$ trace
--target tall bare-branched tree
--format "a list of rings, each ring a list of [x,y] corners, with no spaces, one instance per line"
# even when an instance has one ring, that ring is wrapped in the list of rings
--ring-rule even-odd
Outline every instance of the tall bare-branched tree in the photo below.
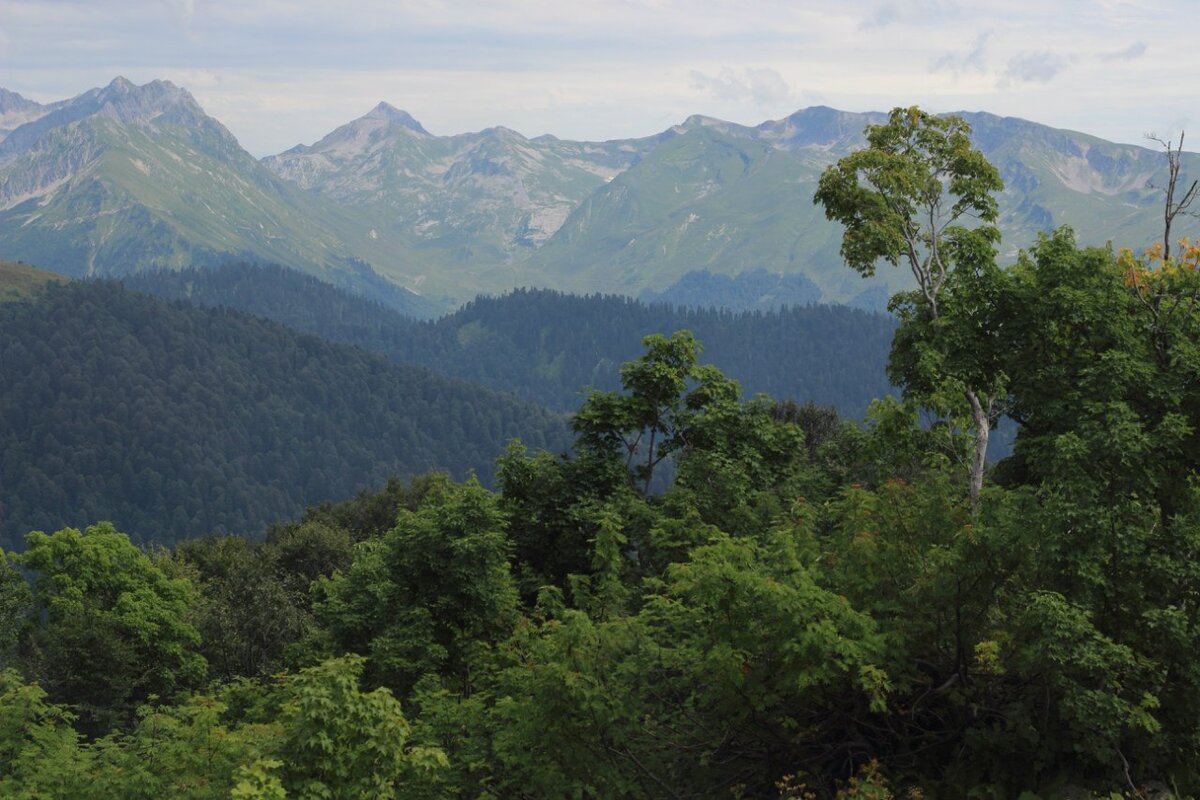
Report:
[[[1182,164],[1182,156],[1185,133],[1181,131],[1177,145],[1170,139],[1164,139],[1152,133],[1147,135],[1147,139],[1158,143],[1164,148],[1168,164],[1167,184],[1163,189],[1165,197],[1163,212],[1164,231],[1163,238],[1163,259],[1165,263],[1170,257],[1172,240],[1171,231],[1175,219],[1181,215],[1199,216],[1200,212],[1191,211],[1190,208],[1200,190],[1200,180],[1194,179],[1179,195]]]

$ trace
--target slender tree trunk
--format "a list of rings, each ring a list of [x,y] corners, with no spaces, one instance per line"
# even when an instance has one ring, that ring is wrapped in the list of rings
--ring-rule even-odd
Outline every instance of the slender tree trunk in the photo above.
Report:
[[[655,452],[656,428],[651,428],[651,435],[649,443],[646,467],[646,473],[643,491],[643,494],[648,498],[650,494],[652,476],[655,464]]]
[[[974,450],[969,467],[969,502],[972,515],[976,513],[983,482],[990,431],[990,425],[993,400],[988,400],[986,408],[974,389],[966,388],[965,395],[971,410],[971,416],[974,429]],[[938,313],[935,296],[930,298],[931,314],[935,321],[938,317]]]
[[[974,429],[974,450],[969,473],[969,498],[972,515],[977,511],[979,497],[982,487],[990,429],[990,401],[986,409],[973,389],[967,389],[965,393],[970,406]]]

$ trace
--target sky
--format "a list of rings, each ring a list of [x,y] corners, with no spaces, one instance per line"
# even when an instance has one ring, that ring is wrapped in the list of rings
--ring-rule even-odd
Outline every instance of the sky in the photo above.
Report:
[[[161,77],[186,88],[257,157],[313,142],[383,101],[410,112],[432,133],[445,135],[502,125],[532,137],[547,132],[566,139],[598,140],[651,135],[698,113],[745,124],[780,118],[814,104],[861,112],[916,104],[932,111],[988,111],[1094,134],[1115,141],[1144,144],[1147,132],[1166,138],[1200,122],[1200,47],[1194,46],[1195,12],[1190,0],[1123,2],[1112,0],[844,0],[833,2],[638,0],[291,0],[0,0],[0,86],[41,102],[68,98],[122,75],[140,84]]]

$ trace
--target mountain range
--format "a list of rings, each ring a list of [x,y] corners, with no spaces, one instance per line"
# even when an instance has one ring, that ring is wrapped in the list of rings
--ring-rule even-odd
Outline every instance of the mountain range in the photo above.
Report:
[[[843,267],[837,251],[841,233],[810,200],[822,168],[864,143],[863,128],[885,117],[816,107],[752,127],[696,115],[651,137],[603,142],[574,142],[543,135],[532,139],[502,127],[452,136],[435,136],[407,113],[384,103],[313,143],[257,160],[186,91],[163,80],[138,86],[120,77],[105,87],[45,106],[0,89],[0,257],[32,262],[70,276],[117,275],[152,268],[205,267],[233,259],[269,261],[292,266],[410,313],[428,316],[481,293],[534,285],[576,292],[665,293],[697,271],[725,277],[755,271],[805,277],[818,300],[873,305],[907,283],[905,273],[888,269],[868,283]],[[1166,158],[1160,150],[1120,144],[1019,119],[969,112],[976,144],[1002,172],[1002,257],[1011,258],[1043,231],[1069,223],[1084,243],[1145,246],[1159,236]],[[1200,174],[1200,157],[1187,153],[1184,172]]]

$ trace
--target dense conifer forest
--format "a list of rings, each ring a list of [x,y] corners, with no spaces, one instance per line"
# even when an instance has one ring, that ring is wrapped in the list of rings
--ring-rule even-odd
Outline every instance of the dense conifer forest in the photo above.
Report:
[[[557,451],[569,446],[565,419],[522,402],[308,335],[234,311],[172,304],[107,283],[78,282],[49,288],[35,300],[0,305],[0,441],[0,543],[15,548],[29,529],[51,530],[101,519],[112,521],[138,540],[164,543],[214,530],[253,534],[321,499],[346,497],[393,474],[412,475],[442,468],[461,478],[471,469],[490,484],[494,459],[514,435]]]
[[[619,387],[618,365],[637,356],[644,335],[688,329],[704,344],[703,358],[737,380],[748,397],[762,391],[777,398],[834,406],[843,415],[860,418],[870,401],[892,390],[884,368],[895,321],[888,316],[834,306],[800,306],[768,311],[744,312],[644,304],[621,296],[574,296],[546,290],[519,290],[500,297],[481,297],[439,320],[421,323],[283,267],[231,264],[217,269],[148,273],[123,278],[128,287],[171,299],[185,298],[197,304],[237,308],[336,341],[349,343],[405,363],[420,364],[448,375],[520,395],[548,408],[575,411],[588,386],[608,390]]]

